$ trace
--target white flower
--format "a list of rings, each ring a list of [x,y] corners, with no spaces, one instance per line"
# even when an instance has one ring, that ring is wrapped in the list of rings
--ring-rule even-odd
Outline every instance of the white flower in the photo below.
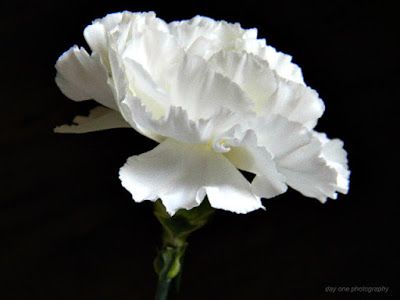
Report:
[[[94,99],[103,106],[92,111],[88,117],[77,117],[72,126],[64,125],[56,128],[56,132],[80,133],[119,127],[132,127],[144,135],[160,143],[155,149],[143,154],[132,156],[120,170],[120,181],[137,202],[161,199],[171,216],[180,208],[190,209],[199,205],[207,194],[211,206],[239,213],[246,213],[263,207],[260,198],[270,198],[285,192],[289,185],[306,196],[316,198],[323,202],[328,198],[337,198],[337,192],[347,193],[349,173],[343,143],[339,140],[330,140],[324,135],[313,130],[324,109],[324,104],[315,91],[305,85],[300,68],[291,62],[291,57],[275,50],[257,37],[257,29],[244,30],[238,25],[199,16],[187,21],[167,23],[156,17],[154,13],[136,13],[124,12],[112,14],[95,21],[85,29],[84,36],[92,51],[90,55],[85,49],[74,46],[60,57],[56,65],[57,73],[56,82],[66,96],[76,101]],[[255,173],[254,179],[250,184],[239,170]]]

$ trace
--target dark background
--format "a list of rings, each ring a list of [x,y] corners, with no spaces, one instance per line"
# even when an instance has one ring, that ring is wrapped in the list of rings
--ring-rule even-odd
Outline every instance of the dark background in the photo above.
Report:
[[[69,122],[76,114],[84,114],[95,105],[91,102],[76,103],[63,96],[54,83],[54,64],[60,54],[74,44],[86,46],[81,32],[91,21],[108,13],[124,10],[143,11],[153,10],[166,21],[190,18],[198,14],[240,23],[245,28],[259,27],[259,37],[266,37],[269,44],[286,53],[290,53],[302,68],[306,82],[319,92],[327,108],[316,129],[344,140],[352,172],[350,193],[324,205],[292,191],[263,203],[268,208],[242,216],[219,210],[210,223],[191,237],[184,268],[182,290],[178,299],[362,299],[394,297],[398,290],[394,271],[399,269],[395,202],[399,200],[392,190],[396,185],[395,142],[389,143],[389,136],[398,140],[398,133],[389,132],[395,128],[394,102],[398,101],[399,71],[397,40],[399,36],[394,7],[374,1],[320,1],[312,2],[262,1],[227,2],[211,1],[160,2],[134,1],[20,1],[1,4],[1,107],[0,272],[0,299],[125,299],[152,299],[156,280],[152,267],[152,261],[160,244],[160,227],[152,214],[152,203],[134,204],[130,195],[120,184],[117,174],[127,157],[152,149],[155,144],[132,130],[124,129],[79,135],[58,135],[51,132],[55,126]],[[325,293],[326,286],[385,286],[390,288],[389,294]]]

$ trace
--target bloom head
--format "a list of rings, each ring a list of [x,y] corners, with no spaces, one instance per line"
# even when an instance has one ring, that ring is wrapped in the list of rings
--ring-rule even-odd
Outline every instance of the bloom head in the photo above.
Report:
[[[211,206],[239,213],[245,213],[263,207],[260,198],[270,198],[285,192],[289,185],[306,196],[316,198],[323,202],[328,198],[337,198],[337,192],[346,193],[348,189],[348,171],[346,153],[340,140],[331,140],[313,129],[324,110],[324,104],[315,91],[305,85],[300,68],[291,61],[291,57],[276,50],[257,37],[257,29],[244,30],[239,25],[197,16],[190,20],[168,23],[156,17],[154,13],[138,13],[123,12],[108,15],[85,28],[84,35],[93,53],[74,46],[60,57],[56,65],[57,73],[56,82],[65,95],[75,101],[93,99],[102,105],[91,112],[88,117],[77,117],[73,126],[64,125],[56,128],[56,132],[79,133],[118,127],[130,127],[160,143],[156,148],[146,153],[130,157],[120,171],[121,182],[137,202],[161,199],[169,214],[173,215],[179,209],[190,209],[199,205],[207,195]],[[249,183],[239,170],[255,173],[253,181]]]

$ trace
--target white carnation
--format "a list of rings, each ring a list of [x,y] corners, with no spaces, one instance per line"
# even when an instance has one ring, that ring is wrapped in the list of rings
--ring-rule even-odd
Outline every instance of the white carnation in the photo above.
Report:
[[[90,55],[85,49],[74,46],[60,57],[56,65],[57,73],[56,82],[65,95],[75,101],[93,99],[102,105],[86,117],[77,117],[72,126],[65,125],[55,128],[58,133],[81,133],[119,127],[131,127],[160,144],[156,148],[146,153],[130,157],[120,171],[121,184],[131,193],[135,201],[156,200],[160,198],[171,215],[179,209],[190,209],[199,205],[207,195],[211,206],[239,213],[246,213],[263,207],[260,198],[270,198],[285,192],[289,185],[306,196],[316,198],[323,202],[328,198],[337,198],[337,192],[347,193],[349,173],[343,143],[339,140],[330,140],[324,135],[313,130],[324,109],[324,104],[315,91],[305,85],[300,68],[291,61],[291,57],[276,50],[257,37],[257,29],[244,30],[239,25],[197,16],[190,20],[168,23],[156,17],[154,13],[136,13],[124,12],[112,14],[95,21],[85,29],[84,35],[92,51]],[[239,170],[255,173],[254,179],[250,184]]]

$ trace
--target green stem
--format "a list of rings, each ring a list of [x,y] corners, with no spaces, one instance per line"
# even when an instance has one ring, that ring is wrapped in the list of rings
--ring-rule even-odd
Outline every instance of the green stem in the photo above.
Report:
[[[169,287],[170,285],[170,281],[166,282],[159,282],[158,284],[157,291],[156,300],[167,300],[168,298]]]
[[[184,254],[187,247],[187,238],[191,233],[205,225],[209,217],[214,211],[205,199],[201,205],[191,210],[180,210],[171,218],[160,201],[155,202],[154,213],[161,224],[163,229],[163,245],[154,262],[154,266],[155,270],[158,275],[158,283],[156,295],[156,300],[167,300],[171,284],[175,282],[177,290],[179,289]]]
[[[167,300],[168,295],[171,283],[176,281],[181,273],[181,269],[183,258],[184,253],[186,246],[185,244],[181,247],[172,247],[165,245],[155,260],[156,270],[158,269],[158,276],[159,274],[156,296],[156,300]]]
[[[158,284],[156,294],[156,300],[166,300],[168,299],[169,287],[170,289],[171,280],[164,279],[163,281],[160,277]]]

